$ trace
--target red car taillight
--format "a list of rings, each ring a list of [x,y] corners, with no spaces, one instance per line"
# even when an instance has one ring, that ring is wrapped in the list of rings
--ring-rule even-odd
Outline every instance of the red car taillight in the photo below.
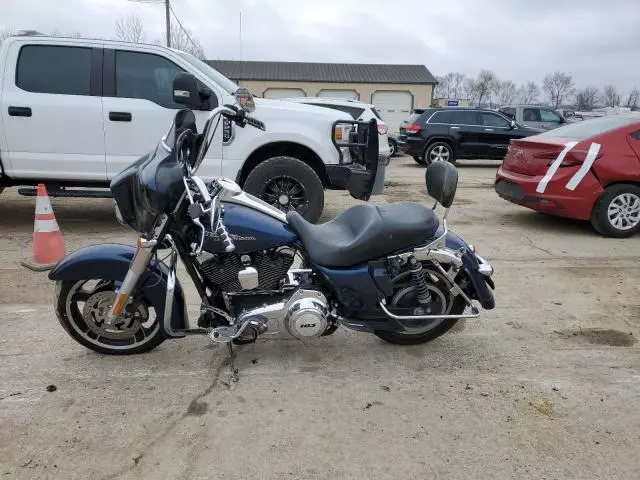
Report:
[[[377,128],[378,132],[380,135],[384,135],[388,133],[388,128],[386,124],[377,123]]]
[[[409,133],[417,133],[423,128],[419,125],[413,124],[409,124],[404,126],[404,130]]]
[[[566,153],[560,166],[561,167],[568,167],[582,165],[584,162],[588,153],[587,151],[579,150],[574,151],[570,151]],[[550,153],[544,154],[534,155],[534,157],[548,159],[548,166],[550,166],[557,157],[559,153],[552,152],[554,153],[548,152]],[[600,150],[594,160],[595,161],[602,157],[602,153]]]

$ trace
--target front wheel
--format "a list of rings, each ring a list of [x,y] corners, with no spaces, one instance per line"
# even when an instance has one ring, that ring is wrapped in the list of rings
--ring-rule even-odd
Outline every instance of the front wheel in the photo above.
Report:
[[[166,339],[157,313],[152,305],[143,298],[134,294],[121,317],[116,323],[108,324],[107,319],[116,296],[116,291],[119,286],[118,282],[107,280],[81,280],[79,281],[61,281],[57,285],[56,313],[62,326],[72,338],[82,345],[99,353],[117,355],[137,354],[152,350]]]
[[[271,158],[261,163],[251,171],[244,185],[244,190],[283,211],[295,210],[307,220],[314,223],[319,219],[324,207],[324,187],[318,175],[310,166],[298,159],[291,157],[282,156]]]

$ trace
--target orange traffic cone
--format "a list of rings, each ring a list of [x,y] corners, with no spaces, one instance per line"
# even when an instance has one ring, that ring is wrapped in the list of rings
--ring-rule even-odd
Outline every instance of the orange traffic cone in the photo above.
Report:
[[[34,271],[42,271],[51,269],[65,254],[64,242],[56,220],[46,188],[44,184],[38,184],[36,201],[36,205],[33,238],[33,257],[32,262],[22,262],[22,265]]]

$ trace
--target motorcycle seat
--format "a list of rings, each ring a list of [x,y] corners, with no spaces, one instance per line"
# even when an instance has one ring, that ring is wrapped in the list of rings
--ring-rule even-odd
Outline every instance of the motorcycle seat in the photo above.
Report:
[[[303,242],[311,261],[318,265],[330,267],[345,267],[386,255],[394,251],[422,244],[434,235],[439,225],[439,221],[433,210],[417,203],[403,202],[381,205],[361,204],[349,208],[330,221],[319,225],[311,224],[295,211],[287,212],[287,221]]]

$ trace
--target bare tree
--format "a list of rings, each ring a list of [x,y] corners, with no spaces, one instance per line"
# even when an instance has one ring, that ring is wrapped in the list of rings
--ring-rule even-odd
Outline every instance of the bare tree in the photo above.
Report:
[[[142,20],[137,14],[132,12],[127,15],[119,18],[116,23],[115,31],[117,39],[120,40],[130,42],[139,43],[143,41],[145,35]]]
[[[180,25],[173,21],[170,28],[171,47],[183,51],[203,60],[205,59],[205,54],[204,49],[198,38],[194,36],[190,29],[183,29]],[[164,45],[165,43],[166,34],[164,32],[162,37],[154,42],[159,45]]]
[[[517,93],[515,83],[509,80],[504,81],[500,81],[496,82],[497,86],[496,91],[496,95],[497,103],[501,105],[506,105],[511,104],[515,101]]]
[[[437,84],[434,89],[433,93],[435,98],[448,98],[448,94],[449,86],[446,74],[443,76],[436,76]]]
[[[605,85],[603,93],[603,99],[606,106],[610,107],[614,107],[619,106],[620,102],[620,96],[618,92],[616,87],[612,85]]]
[[[543,83],[543,88],[549,97],[551,105],[556,109],[565,101],[574,94],[574,84],[571,76],[561,72],[556,72],[545,76]]]
[[[640,101],[640,91],[635,86],[630,92],[626,102],[626,107],[627,107],[633,110],[637,109]]]
[[[466,99],[468,99],[471,106],[477,102],[477,91],[476,84],[475,80],[470,78],[466,78],[463,82],[461,89],[462,93]]]
[[[54,29],[50,34],[51,36],[56,37],[77,38],[82,38],[82,34],[81,33],[76,31],[74,32],[63,32],[57,29]]]
[[[495,91],[495,87],[497,79],[495,73],[487,70],[482,70],[479,74],[477,78],[474,82],[475,91],[475,95],[477,98],[477,102],[479,106],[482,103],[483,99],[487,99],[491,100],[491,94]]]
[[[535,82],[529,81],[526,85],[521,85],[518,90],[518,94],[519,102],[528,105],[532,104],[537,103],[540,95],[540,90],[538,86]]]
[[[444,75],[436,77],[438,84],[434,90],[435,97],[440,98],[457,98],[463,94],[463,85],[465,78],[463,74],[456,72],[450,72]]]
[[[0,31],[0,44],[7,38],[13,35],[13,31],[9,29],[3,29],[1,30]]]
[[[588,86],[583,89],[577,92],[576,97],[576,105],[579,110],[589,111],[596,107],[596,106],[599,101],[599,92],[597,88],[592,86]]]

